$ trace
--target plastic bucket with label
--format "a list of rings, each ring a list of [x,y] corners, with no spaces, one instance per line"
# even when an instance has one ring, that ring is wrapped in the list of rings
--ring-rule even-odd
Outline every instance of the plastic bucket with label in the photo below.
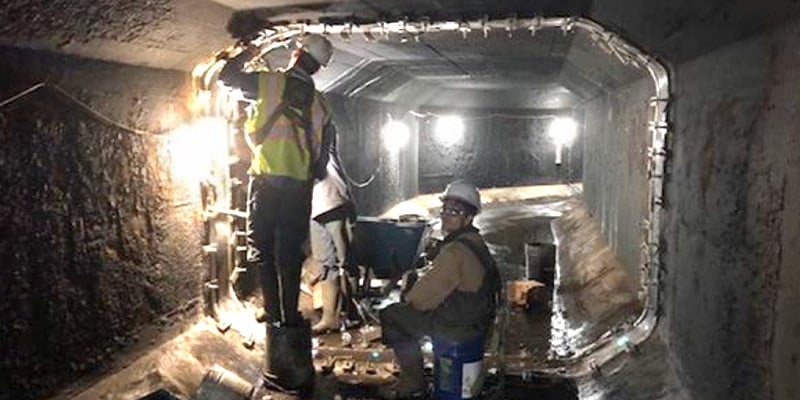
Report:
[[[476,398],[482,389],[484,379],[483,364],[485,338],[480,336],[476,338],[460,342],[434,338],[433,345],[435,359],[434,382],[434,398],[438,400],[458,400]]]

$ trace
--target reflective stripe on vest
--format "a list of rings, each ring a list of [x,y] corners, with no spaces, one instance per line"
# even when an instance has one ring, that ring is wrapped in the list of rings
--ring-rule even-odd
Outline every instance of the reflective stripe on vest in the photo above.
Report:
[[[257,175],[283,176],[305,181],[311,179],[311,162],[319,157],[323,125],[329,120],[327,108],[320,95],[315,90],[315,97],[310,109],[312,129],[310,139],[311,149],[308,150],[305,127],[295,126],[287,116],[281,115],[274,119],[272,127],[265,126],[273,113],[282,102],[288,76],[280,73],[261,73],[259,77],[258,98],[255,109],[245,125],[245,132],[252,137],[263,129],[270,129],[262,135],[263,141],[256,146],[249,173]]]

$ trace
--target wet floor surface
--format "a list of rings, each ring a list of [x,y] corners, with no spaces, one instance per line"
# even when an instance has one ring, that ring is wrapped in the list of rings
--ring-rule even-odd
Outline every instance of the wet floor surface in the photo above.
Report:
[[[550,227],[551,220],[560,215],[566,205],[563,201],[520,202],[502,203],[484,209],[475,222],[493,253],[504,282],[526,279],[524,244],[533,242],[544,243],[554,243]],[[549,301],[532,304],[527,308],[512,308],[508,309],[503,350],[513,364],[514,370],[535,370],[547,367],[550,347],[551,327],[551,305]],[[545,299],[552,299],[552,281],[545,282],[547,294],[540,296]]]
[[[213,365],[219,365],[252,382],[258,382],[263,358],[263,325],[255,323],[253,316],[254,308],[245,304],[232,318],[241,322],[240,327],[221,329],[217,322],[205,318],[179,338],[158,347],[122,372],[109,377],[81,395],[77,399],[138,399],[150,392],[163,388],[170,390],[180,398],[188,398],[199,384],[205,371]],[[376,386],[392,381],[395,371],[391,352],[374,339],[379,336],[379,328],[362,330],[356,329],[349,332],[349,338],[341,333],[329,334],[315,339],[315,362],[320,373],[314,398],[325,399],[374,399]],[[525,274],[524,245],[529,242],[552,242],[549,222],[568,206],[562,201],[529,201],[496,204],[485,209],[476,222],[496,257],[502,276],[507,280],[521,279]],[[526,309],[509,310],[503,351],[505,362],[519,371],[531,371],[549,366],[548,355],[551,345],[551,328],[550,303],[545,302]],[[577,399],[578,387],[572,380],[527,373],[504,379],[501,392],[499,375],[488,375],[484,399],[497,398]],[[294,397],[271,392],[261,398],[281,399]],[[496,354],[486,359],[487,366],[497,365]],[[582,391],[590,387],[583,381]]]
[[[682,386],[675,373],[670,361],[667,347],[658,336],[654,336],[630,354],[625,355],[601,368],[596,375],[578,380],[578,389],[581,400],[603,400],[607,399],[642,400],[687,400],[691,398]]]

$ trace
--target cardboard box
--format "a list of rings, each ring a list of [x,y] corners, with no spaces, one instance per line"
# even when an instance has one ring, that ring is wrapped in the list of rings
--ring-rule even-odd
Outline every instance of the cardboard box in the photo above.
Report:
[[[546,287],[543,283],[535,280],[522,280],[518,281],[511,281],[507,283],[507,299],[510,304],[515,307],[526,307],[539,300],[545,295]]]

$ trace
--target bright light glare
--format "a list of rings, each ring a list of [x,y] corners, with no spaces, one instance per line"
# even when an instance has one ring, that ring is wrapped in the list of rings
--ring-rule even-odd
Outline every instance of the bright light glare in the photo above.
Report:
[[[560,117],[562,118],[557,118],[552,121],[549,126],[548,133],[554,143],[558,146],[570,146],[577,134],[577,124],[572,118]]]
[[[435,138],[441,143],[447,145],[451,145],[459,143],[463,140],[464,124],[462,119],[457,116],[444,116],[438,118],[435,125],[434,132]]]
[[[169,134],[168,146],[172,170],[176,177],[194,181],[198,181],[212,174],[214,170],[223,166],[228,161],[227,122],[222,118],[201,118],[179,126]]]
[[[422,345],[421,348],[424,353],[428,353],[428,354],[433,352],[433,343],[430,341],[426,340]]]
[[[382,128],[382,137],[386,148],[391,151],[397,151],[406,146],[410,137],[409,130],[406,125],[399,121],[391,120]]]

